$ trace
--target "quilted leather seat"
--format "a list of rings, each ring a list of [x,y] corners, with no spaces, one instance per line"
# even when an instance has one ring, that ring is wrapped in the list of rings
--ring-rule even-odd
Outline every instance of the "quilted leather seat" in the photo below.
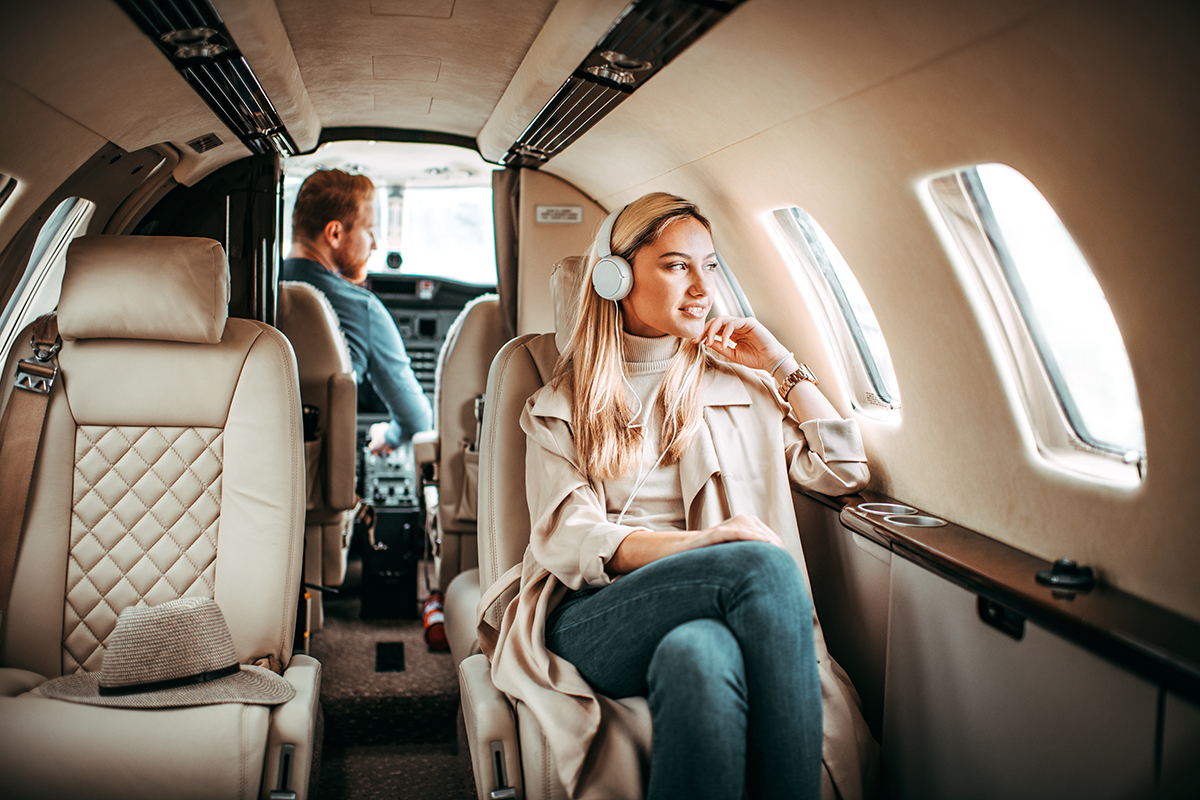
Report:
[[[320,663],[292,651],[303,542],[305,479],[299,386],[292,348],[277,330],[259,322],[226,318],[229,284],[226,259],[218,242],[192,238],[85,236],[71,243],[57,316],[63,343],[37,462],[0,652],[0,792],[7,798],[267,798],[279,787],[280,771],[289,773],[287,790],[306,797],[319,705]],[[51,677],[99,670],[119,612],[132,604],[156,605],[183,596],[213,597],[227,619],[239,661],[281,669],[298,693],[281,706],[226,704],[145,711],[87,705],[40,697],[36,687]],[[6,357],[0,397],[8,403],[16,361],[27,356],[28,330]]]
[[[302,404],[315,408],[318,418],[316,435],[306,442],[307,499],[305,529],[304,579],[308,584],[338,587],[345,579],[354,511],[359,501],[355,489],[355,462],[357,407],[357,385],[347,346],[335,313],[324,295],[309,283],[281,282],[277,300],[276,326],[291,342],[297,360]],[[309,632],[317,632],[323,627],[323,593],[314,591],[309,606]]]

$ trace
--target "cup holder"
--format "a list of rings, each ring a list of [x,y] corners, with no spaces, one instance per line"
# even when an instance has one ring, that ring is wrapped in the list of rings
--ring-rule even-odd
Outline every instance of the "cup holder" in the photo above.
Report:
[[[919,514],[893,514],[884,517],[884,521],[898,526],[915,527],[939,527],[947,525],[946,521],[935,517]]]
[[[857,510],[864,513],[884,516],[891,515],[910,515],[915,513],[917,509],[907,505],[892,503],[865,503],[855,506]]]

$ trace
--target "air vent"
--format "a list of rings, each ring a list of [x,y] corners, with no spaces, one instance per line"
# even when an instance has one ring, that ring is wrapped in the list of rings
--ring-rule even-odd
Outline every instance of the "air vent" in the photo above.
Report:
[[[203,153],[219,146],[223,143],[216,133],[211,133],[187,142],[187,145],[193,149],[196,153]]]
[[[271,102],[225,27],[221,18],[208,0],[115,0],[118,4],[156,45],[227,127],[254,153],[262,154],[274,151],[286,156],[294,155],[298,149]]]
[[[743,0],[637,0],[625,9],[602,39],[513,145],[503,160],[506,166],[536,167],[563,150],[732,11]]]

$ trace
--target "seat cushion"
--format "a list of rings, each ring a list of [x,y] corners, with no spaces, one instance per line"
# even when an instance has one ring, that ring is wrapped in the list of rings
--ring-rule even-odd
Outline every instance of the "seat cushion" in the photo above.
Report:
[[[48,699],[31,692],[19,697],[0,697],[0,775],[4,776],[4,796],[10,800],[29,798],[89,798],[93,800],[160,800],[164,798],[256,798],[262,777],[270,710],[267,706],[232,704],[153,710],[116,709]]]

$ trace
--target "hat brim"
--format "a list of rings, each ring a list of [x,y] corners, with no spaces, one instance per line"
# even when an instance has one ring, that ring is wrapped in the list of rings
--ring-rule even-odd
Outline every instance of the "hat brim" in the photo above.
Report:
[[[99,690],[100,672],[84,673],[49,680],[37,689],[41,694],[50,698],[101,706],[147,709],[233,703],[275,705],[287,702],[295,696],[295,689],[287,680],[267,669],[251,665],[242,665],[238,673],[206,683],[155,691],[115,695],[100,695]]]

